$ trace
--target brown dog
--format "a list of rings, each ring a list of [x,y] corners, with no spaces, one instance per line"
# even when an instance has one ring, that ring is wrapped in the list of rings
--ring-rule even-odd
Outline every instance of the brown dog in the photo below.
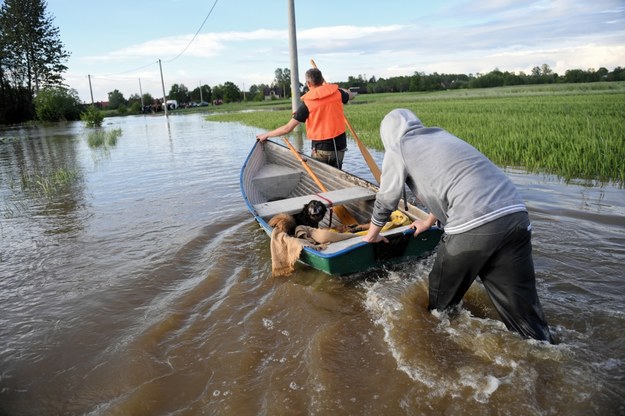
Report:
[[[283,232],[290,236],[294,235],[294,232],[297,225],[296,221],[293,215],[282,213],[276,215],[269,220],[268,224],[277,232]]]

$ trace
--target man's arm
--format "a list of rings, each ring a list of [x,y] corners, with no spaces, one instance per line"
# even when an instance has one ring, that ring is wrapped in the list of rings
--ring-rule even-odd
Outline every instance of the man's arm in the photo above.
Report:
[[[355,99],[353,98],[357,95],[351,91],[347,89],[339,88],[340,93],[341,91],[342,100],[343,104],[345,104],[350,100]]]
[[[297,119],[292,118],[288,123],[269,132],[257,135],[256,138],[261,141],[265,141],[270,137],[282,136],[286,135],[295,129],[300,123]]]

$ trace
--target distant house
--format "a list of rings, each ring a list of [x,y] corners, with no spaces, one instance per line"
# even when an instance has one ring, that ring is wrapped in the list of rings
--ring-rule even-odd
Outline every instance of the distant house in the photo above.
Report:
[[[277,93],[272,89],[265,93],[265,100],[273,100],[281,98],[279,97],[281,96]]]
[[[273,86],[271,87],[265,87],[263,91],[265,99],[266,100],[273,100],[287,97],[287,94],[286,94],[284,89],[279,86]]]

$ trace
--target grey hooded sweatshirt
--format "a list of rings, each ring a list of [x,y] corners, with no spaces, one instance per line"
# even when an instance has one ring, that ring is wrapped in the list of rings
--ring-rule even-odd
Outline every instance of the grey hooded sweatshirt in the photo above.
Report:
[[[386,115],[381,124],[380,131],[385,150],[380,187],[376,199],[372,216],[373,225],[383,226],[397,207],[405,184],[443,225],[447,234],[459,234],[473,229],[496,219],[515,212],[527,211],[524,203],[515,186],[505,174],[486,157],[471,145],[440,128],[425,128],[417,117],[408,109],[396,109]]]

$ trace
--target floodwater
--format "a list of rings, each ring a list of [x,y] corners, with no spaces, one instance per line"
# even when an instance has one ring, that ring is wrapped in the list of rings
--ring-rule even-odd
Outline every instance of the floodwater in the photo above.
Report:
[[[459,316],[427,313],[427,277],[434,258],[420,259],[339,280],[301,265],[289,278],[272,278],[269,241],[247,211],[239,191],[239,170],[259,131],[234,123],[214,123],[199,114],[105,119],[104,130],[122,129],[116,144],[90,148],[83,123],[0,130],[0,196],[0,415],[530,415],[625,415],[625,190],[615,187],[566,184],[554,177],[507,171],[526,199],[534,229],[533,244],[539,292],[551,329],[561,342],[554,346],[522,339],[502,326],[482,287],[477,282],[466,296]],[[45,191],[38,183],[61,169],[77,175],[68,184]],[[353,142],[346,158],[345,169],[365,176],[366,167]]]

